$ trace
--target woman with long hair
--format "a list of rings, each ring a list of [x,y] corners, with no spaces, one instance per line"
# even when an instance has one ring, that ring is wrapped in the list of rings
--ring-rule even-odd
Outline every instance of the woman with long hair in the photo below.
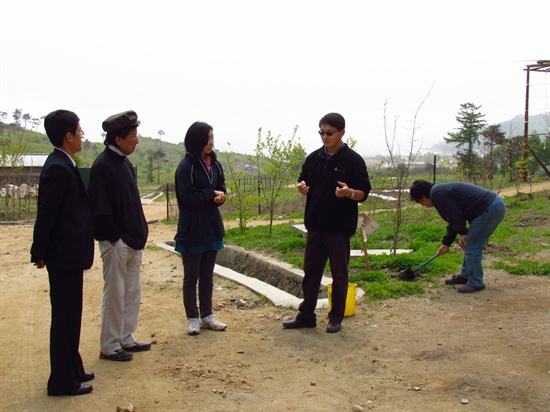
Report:
[[[226,190],[224,173],[214,151],[214,137],[212,127],[205,122],[195,122],[189,127],[184,140],[186,154],[178,166],[175,175],[175,185],[179,211],[178,229],[175,238],[176,244],[175,248],[182,256],[184,273],[183,284],[183,301],[188,323],[188,335],[198,335],[201,329],[225,330],[227,326],[219,321],[212,313],[213,273],[218,250],[224,249],[223,240],[225,232],[219,208],[226,200]],[[197,307],[197,283],[198,289],[199,307]]]

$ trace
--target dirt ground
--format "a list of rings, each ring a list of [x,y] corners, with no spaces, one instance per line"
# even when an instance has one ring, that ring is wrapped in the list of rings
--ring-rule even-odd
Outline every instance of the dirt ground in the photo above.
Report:
[[[131,362],[118,363],[98,359],[102,285],[101,262],[98,251],[92,269],[85,272],[83,327],[81,338],[81,352],[86,368],[96,373],[93,394],[76,397],[47,397],[46,384],[49,373],[49,332],[50,314],[49,289],[46,271],[35,269],[29,262],[32,225],[0,226],[0,411],[116,411],[118,407],[140,411],[367,411],[550,411],[550,316],[549,277],[517,277],[495,269],[486,269],[487,288],[484,292],[462,295],[441,281],[422,296],[375,302],[367,300],[358,303],[355,316],[345,318],[341,333],[325,334],[326,310],[319,311],[317,329],[286,330],[281,327],[282,320],[293,317],[296,311],[270,306],[244,288],[216,278],[214,301],[217,316],[229,326],[225,332],[204,331],[198,336],[187,336],[181,295],[182,267],[179,256],[152,246],[145,251],[142,268],[142,305],[136,338],[154,343],[151,351],[136,354]],[[148,244],[173,239],[174,228],[152,222]],[[163,208],[152,205],[145,208],[148,219],[162,218]]]

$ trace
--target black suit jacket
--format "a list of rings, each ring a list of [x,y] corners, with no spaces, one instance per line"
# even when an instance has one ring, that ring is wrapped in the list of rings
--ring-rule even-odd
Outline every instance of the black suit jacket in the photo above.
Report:
[[[54,150],[49,156],[46,161],[40,177],[39,186],[37,219],[34,228],[33,243],[31,249],[31,262],[44,260],[48,268],[66,270],[80,270],[89,269],[93,263],[94,251],[94,243],[88,194],[78,170],[72,163],[68,155],[59,150]]]

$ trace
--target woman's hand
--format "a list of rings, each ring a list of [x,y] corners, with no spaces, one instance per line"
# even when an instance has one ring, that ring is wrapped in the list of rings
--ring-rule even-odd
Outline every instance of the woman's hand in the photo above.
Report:
[[[447,253],[449,251],[449,247],[445,245],[442,245],[439,249],[438,253],[439,255],[443,255]]]
[[[226,196],[224,192],[222,191],[215,190],[215,194],[214,201],[216,204],[221,204],[225,203],[226,199]]]

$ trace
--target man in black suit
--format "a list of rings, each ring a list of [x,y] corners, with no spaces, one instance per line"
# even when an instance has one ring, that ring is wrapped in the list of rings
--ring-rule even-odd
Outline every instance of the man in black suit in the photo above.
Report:
[[[80,395],[92,392],[92,385],[83,383],[91,380],[95,377],[93,372],[85,372],[79,349],[82,313],[83,289],[83,271],[90,268],[93,262],[94,250],[94,243],[88,194],[74,160],[74,155],[81,150],[83,136],[78,117],[75,113],[65,110],[58,110],[46,115],[44,122],[45,129],[49,139],[55,148],[46,161],[39,180],[38,209],[31,250],[31,260],[38,269],[46,267],[49,275],[51,310],[50,349],[51,374],[48,381],[47,392],[49,396]]]

